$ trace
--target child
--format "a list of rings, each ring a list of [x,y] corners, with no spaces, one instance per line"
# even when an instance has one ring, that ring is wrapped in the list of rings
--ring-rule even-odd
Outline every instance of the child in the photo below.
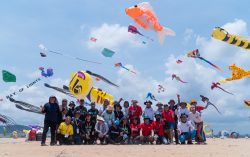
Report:
[[[121,135],[123,138],[121,143],[124,144],[129,144],[130,137],[131,133],[130,124],[129,126],[127,117],[123,117],[121,120],[120,128],[121,132]]]
[[[91,115],[90,113],[86,113],[85,122],[83,124],[83,132],[84,144],[93,144],[95,141],[95,124],[92,120],[91,122]]]
[[[69,117],[66,117],[65,122],[62,122],[59,127],[57,131],[59,134],[59,143],[60,145],[65,144],[72,144],[73,128],[73,126],[71,124],[71,117],[67,116]]]
[[[185,141],[188,141],[188,144],[193,144],[192,141],[192,140],[195,135],[195,131],[193,126],[190,121],[187,120],[187,115],[183,113],[182,115],[181,113],[180,120],[178,123],[179,141],[180,139],[181,144],[185,144]]]
[[[80,119],[81,112],[80,111],[76,111],[78,112],[75,112],[75,117],[74,117],[72,122],[73,126],[74,133],[73,138],[74,144],[80,145],[81,143],[82,145],[82,137],[81,137],[83,132],[81,131],[83,131],[82,128],[82,121]]]
[[[152,126],[150,123],[150,117],[146,115],[144,117],[144,123],[140,124],[140,126],[139,126],[141,129],[141,140],[142,144],[146,144],[150,143],[153,144],[154,140],[152,136],[153,127]]]
[[[154,132],[154,136],[156,141],[156,144],[166,144],[167,142],[164,136],[164,128],[165,124],[163,120],[160,118],[162,117],[160,112],[156,112],[155,115],[155,119],[156,119],[152,124]]]
[[[109,143],[114,144],[119,144],[121,142],[122,138],[120,135],[121,131],[119,127],[120,123],[121,122],[117,119],[118,120],[115,120],[111,127],[109,129]]]
[[[105,122],[103,118],[104,117],[98,116],[97,117],[97,122],[95,126],[95,130],[97,133],[98,139],[100,140],[100,144],[104,144],[105,141],[107,144],[108,135],[109,127],[108,129],[108,124],[106,123]]]
[[[140,142],[140,126],[139,121],[137,117],[135,117],[130,125],[131,131],[131,143],[134,144],[139,144]]]
[[[169,143],[171,143],[172,145],[173,141],[173,132],[175,124],[174,113],[170,108],[169,110],[169,107],[166,103],[164,106],[164,112],[162,112],[162,117],[165,123],[165,131],[167,135],[167,137],[169,141]]]
[[[177,115],[178,119],[178,121],[180,121],[180,117],[182,113],[183,114],[189,115],[190,112],[186,106],[187,106],[187,103],[185,102],[181,102],[180,104],[180,108],[179,106],[177,110],[175,110],[175,114]]]

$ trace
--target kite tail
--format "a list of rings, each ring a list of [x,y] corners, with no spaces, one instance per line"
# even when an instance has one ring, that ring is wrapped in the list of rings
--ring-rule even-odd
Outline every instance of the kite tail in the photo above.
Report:
[[[217,69],[221,71],[223,71],[223,70],[214,64],[207,60],[202,57],[197,57],[200,59],[206,62],[211,65]]]
[[[207,105],[211,105],[212,106],[216,109],[219,114],[221,114],[221,113],[218,109],[213,103],[209,102],[208,101]]]
[[[163,28],[161,31],[158,31],[158,36],[160,44],[163,44],[165,39],[165,36],[174,36],[177,34],[172,30],[168,28],[164,27]]]
[[[225,92],[229,94],[233,95],[235,94],[231,93],[224,89],[220,87],[217,87],[220,89]]]

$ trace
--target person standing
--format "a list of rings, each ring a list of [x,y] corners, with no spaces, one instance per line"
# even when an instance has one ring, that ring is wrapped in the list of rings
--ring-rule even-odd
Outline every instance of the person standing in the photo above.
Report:
[[[138,101],[136,100],[132,100],[132,102],[131,100],[132,104],[129,108],[128,111],[130,122],[131,123],[132,123],[134,118],[138,118],[139,122],[137,123],[140,123],[140,117],[142,114],[142,108],[138,105]]]
[[[50,127],[51,135],[51,140],[50,145],[52,146],[56,144],[56,139],[55,137],[56,133],[56,129],[58,121],[58,119],[60,112],[59,106],[57,100],[55,96],[50,96],[49,101],[49,102],[44,105],[41,110],[43,114],[44,113],[45,113],[44,126],[44,128],[42,136],[41,146],[46,146],[45,141],[46,143],[46,138],[49,127]]]
[[[80,119],[81,120],[84,122],[85,118],[85,114],[87,113],[87,109],[84,105],[85,102],[84,99],[80,99],[79,104],[80,102],[79,107],[78,105],[75,109],[75,113],[76,111],[80,111],[81,114]]]
[[[150,119],[150,123],[152,123],[154,119],[154,111],[152,107],[151,108],[152,102],[151,101],[147,101],[143,103],[145,104],[143,105],[146,105],[146,107],[143,112],[143,116],[147,115],[147,117],[148,115]]]
[[[123,112],[125,117],[129,117],[128,116],[129,102],[128,101],[124,101],[123,108]]]
[[[88,112],[91,116],[91,122],[92,120],[95,124],[96,122],[97,116],[99,113],[98,109],[96,109],[96,105],[95,102],[93,102],[89,105],[92,107],[88,110]]]

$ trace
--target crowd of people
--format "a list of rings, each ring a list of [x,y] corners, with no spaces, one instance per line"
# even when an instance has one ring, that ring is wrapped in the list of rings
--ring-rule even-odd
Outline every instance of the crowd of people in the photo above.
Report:
[[[60,145],[69,145],[73,144],[77,145],[86,144],[175,144],[193,144],[194,141],[198,144],[206,144],[206,138],[203,129],[203,121],[201,117],[201,110],[206,108],[202,106],[197,106],[196,100],[191,100],[190,104],[190,108],[187,108],[187,103],[179,101],[181,96],[177,95],[178,102],[176,104],[175,100],[171,100],[166,104],[159,102],[156,105],[156,110],[152,108],[153,103],[148,100],[144,102],[145,107],[144,109],[139,105],[137,100],[132,100],[130,105],[130,103],[121,99],[110,104],[109,100],[104,100],[102,107],[98,110],[95,103],[90,103],[90,109],[87,109],[85,105],[84,99],[79,100],[77,107],[74,101],[69,102],[64,98],[59,106],[56,96],[51,96],[48,103],[41,107],[43,113],[45,113],[44,127],[41,145],[45,146],[47,133],[50,127],[51,135],[51,146],[55,145],[59,142]],[[123,106],[120,105],[123,101]]]

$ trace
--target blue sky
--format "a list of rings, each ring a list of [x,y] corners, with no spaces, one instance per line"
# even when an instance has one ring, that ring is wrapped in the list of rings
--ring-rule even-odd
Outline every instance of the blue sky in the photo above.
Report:
[[[211,108],[204,112],[203,117],[216,131],[224,129],[239,131],[245,133],[249,130],[249,112],[242,103],[244,99],[249,98],[245,91],[249,89],[249,80],[245,79],[227,84],[223,86],[237,94],[233,97],[219,91],[213,91],[209,89],[212,82],[230,75],[227,66],[234,62],[246,69],[250,69],[249,61],[250,55],[244,50],[211,39],[210,35],[213,28],[217,26],[224,26],[234,33],[248,38],[249,10],[246,0],[240,2],[223,0],[218,1],[214,0],[207,1],[189,0],[184,1],[178,0],[151,0],[150,2],[161,24],[172,29],[176,32],[176,37],[167,37],[164,44],[160,46],[155,31],[139,29],[142,33],[154,38],[155,42],[150,42],[139,36],[135,36],[126,32],[127,25],[134,24],[132,19],[125,14],[125,8],[144,1],[136,0],[125,0],[121,1],[113,0],[77,0],[73,1],[57,0],[52,1],[46,0],[40,2],[24,0],[18,1],[2,1],[0,7],[0,44],[1,50],[0,67],[16,74],[17,78],[17,83],[7,83],[1,82],[1,91],[0,96],[4,97],[7,94],[23,85],[33,81],[37,76],[39,66],[54,68],[55,74],[53,78],[43,81],[60,86],[66,84],[72,72],[79,70],[90,70],[103,75],[121,86],[118,90],[101,82],[95,82],[95,86],[100,87],[114,95],[117,99],[121,96],[127,99],[136,98],[143,103],[147,91],[155,92],[158,84],[163,84],[167,89],[166,93],[160,94],[155,93],[158,98],[165,103],[171,98],[175,98],[176,93],[180,93],[186,102],[193,98],[198,100],[200,94],[206,95],[221,108],[223,115],[219,115]],[[1,103],[0,110],[16,118],[18,123],[40,123],[43,117],[21,111],[14,108],[7,100]],[[48,95],[54,92],[43,87],[41,82],[29,92],[20,94],[16,98],[27,101],[38,106],[46,102]],[[49,49],[91,60],[101,62],[101,65],[97,65],[78,61],[51,54],[46,58],[40,58],[38,45],[42,43]],[[186,52],[199,47],[203,56],[221,67],[225,72],[218,72],[201,61],[184,57]],[[134,76],[125,71],[114,68],[115,62],[121,62],[137,71],[138,75]],[[105,58],[100,54],[103,47],[109,48],[117,52],[113,58]],[[190,83],[186,85],[170,80],[171,73],[176,73]],[[99,36],[96,45],[87,40],[93,35]],[[181,65],[176,65],[175,60],[181,58],[185,62]],[[147,41],[146,45],[141,44],[142,40]],[[32,116],[31,120],[26,116]],[[61,98],[65,96],[57,95]],[[232,125],[232,122],[238,123]]]

